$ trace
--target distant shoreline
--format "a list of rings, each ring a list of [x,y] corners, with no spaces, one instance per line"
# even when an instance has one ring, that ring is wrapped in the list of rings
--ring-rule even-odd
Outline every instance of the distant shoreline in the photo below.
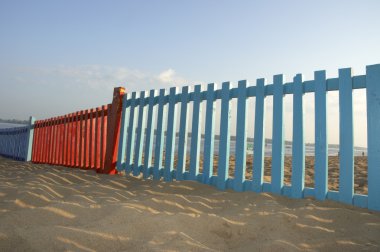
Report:
[[[28,120],[24,120],[10,119],[4,119],[0,118],[0,123],[18,124],[22,124],[24,125],[28,124]]]
[[[19,127],[26,126],[26,124],[12,123],[0,122],[0,129],[4,129],[9,128]]]

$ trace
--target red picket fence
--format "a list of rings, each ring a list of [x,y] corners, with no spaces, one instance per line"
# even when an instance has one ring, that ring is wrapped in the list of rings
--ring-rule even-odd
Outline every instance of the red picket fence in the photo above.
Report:
[[[38,163],[42,163],[87,169],[96,169],[96,171],[102,173],[115,174],[116,157],[119,132],[115,132],[120,122],[121,104],[124,88],[115,88],[113,100],[112,104],[104,105],[95,109],[90,109],[44,120],[39,120],[35,122],[32,156],[32,162]]]

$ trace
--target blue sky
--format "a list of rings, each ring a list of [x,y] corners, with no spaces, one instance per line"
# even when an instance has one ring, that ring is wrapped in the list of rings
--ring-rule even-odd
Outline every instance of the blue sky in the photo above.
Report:
[[[271,83],[273,74],[284,73],[288,81],[297,73],[303,73],[306,79],[313,79],[313,71],[325,69],[330,77],[336,77],[339,68],[353,67],[355,74],[364,74],[366,65],[380,63],[380,1],[195,1],[73,1],[35,1],[1,0],[0,8],[0,118],[26,119],[30,114],[40,118],[45,118],[101,105],[111,101],[113,86],[124,86],[130,91],[135,91],[213,82],[248,80],[254,85],[256,78],[266,77]],[[364,112],[363,97],[358,99],[357,114]],[[332,103],[336,105],[336,98],[332,98]],[[357,128],[363,128],[361,123]]]

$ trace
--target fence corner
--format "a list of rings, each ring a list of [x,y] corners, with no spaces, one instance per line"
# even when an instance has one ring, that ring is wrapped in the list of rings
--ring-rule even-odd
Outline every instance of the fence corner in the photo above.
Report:
[[[27,150],[26,154],[25,161],[31,161],[32,153],[33,144],[34,128],[35,118],[31,116],[30,116],[29,120],[28,129],[28,135]]]
[[[114,87],[113,98],[111,108],[108,113],[107,130],[107,137],[106,148],[104,169],[100,172],[107,174],[116,174],[117,151],[120,132],[120,124],[122,108],[122,99],[124,95],[125,91],[125,87]]]

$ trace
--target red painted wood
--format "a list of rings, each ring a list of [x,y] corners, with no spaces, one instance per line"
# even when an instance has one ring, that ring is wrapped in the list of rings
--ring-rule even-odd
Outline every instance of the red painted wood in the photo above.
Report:
[[[62,152],[63,142],[63,129],[62,131],[63,121],[62,116],[59,117],[58,126],[58,136],[57,134],[58,140],[58,145],[56,157],[56,163],[57,165],[61,165]]]
[[[50,127],[50,120],[48,120],[50,119],[46,120],[45,136],[44,147],[43,159],[43,163],[48,163],[49,149],[49,141],[50,137],[49,139]]]
[[[48,142],[49,140],[48,145],[48,156],[47,163],[50,164],[52,163],[52,159],[53,145],[53,124],[54,118],[53,118],[49,120],[49,125],[48,129],[49,131]]]
[[[67,153],[68,157],[67,166],[72,166],[72,160],[73,144],[73,140],[72,142],[73,136],[73,121],[72,123],[73,118],[73,114],[71,113],[69,114],[68,133],[68,149]]]
[[[71,160],[71,167],[74,167],[75,161],[75,149],[76,151],[75,144],[75,138],[76,134],[75,129],[76,129],[75,120],[75,113],[72,113],[71,124],[72,124],[71,133],[71,140],[70,138],[71,144]]]
[[[78,149],[79,151],[78,162],[77,166],[80,167],[82,167],[83,149],[83,129],[82,125],[83,119],[83,111],[80,111],[79,114],[79,122],[78,120],[79,128],[79,142],[78,140],[79,145]]]
[[[67,115],[64,115],[63,120],[63,124],[62,128],[63,132],[63,136],[62,151],[61,150],[62,156],[61,161],[61,165],[66,165],[67,146]]]
[[[35,121],[32,154],[32,161],[38,163],[44,163],[89,169],[95,168],[99,172],[113,174],[114,165],[116,162],[118,137],[120,124],[121,100],[120,91],[123,88],[117,88],[114,92],[114,98],[112,104],[104,105],[95,109],[89,109],[52,118],[43,120]]]
[[[94,154],[93,156],[94,150],[94,144],[93,146],[94,140],[94,123],[93,114],[94,110],[92,109],[90,109],[90,113],[89,117],[90,123],[89,122],[90,127],[89,132],[89,168],[91,169],[93,168],[94,158]]]
[[[78,167],[79,165],[79,111],[75,113],[75,148],[74,159],[75,157],[74,167]]]
[[[57,132],[56,123],[56,118],[53,118],[52,125],[52,141],[51,150],[52,148],[51,153],[52,153],[51,158],[51,164],[54,164],[55,162],[56,143],[56,130]]]
[[[66,120],[65,127],[65,144],[64,161],[64,165],[67,166],[68,166],[69,154],[69,115],[65,115],[65,122]]]
[[[88,160],[89,154],[89,136],[88,138],[89,132],[89,111],[87,110],[85,110],[85,123],[84,140],[84,168],[87,169],[89,168],[89,158]]]
[[[52,162],[53,164],[57,164],[57,155],[59,139],[58,136],[59,138],[58,130],[59,132],[58,121],[58,117],[57,119],[56,117],[55,122],[54,129],[55,127],[54,134],[54,143],[53,158]]]
[[[49,135],[49,120],[46,120],[45,125],[46,125],[44,135],[44,143],[43,158],[42,162],[45,163],[47,163],[48,159],[48,152],[49,148],[48,150],[49,137],[48,139]]]
[[[105,108],[104,104],[101,108],[101,112],[100,123],[101,126],[100,131],[100,147],[99,154],[100,158],[99,169],[97,169],[97,172],[101,173],[103,169],[104,151],[104,140],[105,122]]]
[[[41,140],[40,157],[40,162],[41,164],[44,160],[44,155],[46,140],[46,120],[44,120],[42,121],[41,136]]]
[[[105,168],[105,160],[107,145],[107,136],[108,122],[107,117],[108,119],[108,112],[110,109],[110,105],[107,105],[106,108],[107,113],[105,113],[105,115],[103,119],[104,120],[103,139],[102,138],[103,144],[103,158],[102,169],[101,173],[103,173]]]
[[[39,163],[43,162],[42,161],[43,142],[43,133],[44,131],[43,124],[44,126],[43,121],[42,119],[39,124],[39,145],[37,149],[37,158]]]
[[[51,162],[52,164],[56,164],[57,147],[57,143],[58,131],[57,122],[58,118],[54,118],[53,123],[53,134],[52,141],[53,139],[52,152],[52,158]]]
[[[55,143],[55,120],[57,119],[53,118],[51,122],[51,135],[50,144],[51,142],[50,149],[50,158],[49,163],[52,164],[54,163],[54,153],[55,147],[54,149]]]
[[[108,116],[107,120],[108,124],[107,131],[107,137],[105,159],[105,163],[103,173],[112,174],[117,174],[116,167],[117,155],[118,143],[120,132],[120,125],[122,105],[122,99],[125,92],[125,88],[119,87],[114,89],[113,99],[112,104],[108,105]]]
[[[55,130],[54,131],[54,143],[53,158],[52,162],[53,164],[57,164],[57,155],[59,140],[58,140],[59,135],[58,133],[59,129],[58,124],[59,117],[58,116],[55,120],[54,125]]]
[[[52,127],[52,123],[54,119],[52,118],[53,119],[49,119],[48,134],[48,148],[47,163],[50,164],[51,164],[52,156],[52,134],[53,136]]]
[[[64,136],[63,125],[64,127],[63,120],[63,116],[61,116],[59,117],[58,128],[58,144],[57,155],[57,159],[56,164],[61,165],[62,165],[62,160],[63,152],[62,154],[63,148],[63,140]]]
[[[100,168],[100,128],[101,130],[100,122],[100,118],[99,114],[100,108],[96,108],[96,112],[95,131],[95,168],[96,170]]]
[[[41,163],[41,156],[43,144],[43,120],[40,120],[39,123],[39,133],[38,142],[37,153],[36,152],[37,158],[37,162]]]
[[[81,126],[81,116],[80,111],[78,111],[77,124],[77,144],[76,161],[76,167],[80,167],[81,162],[80,158],[81,158]]]
[[[39,163],[42,163],[43,162],[43,158],[44,142],[45,141],[44,138],[45,128],[46,130],[45,126],[44,128],[45,122],[43,119],[41,122],[40,128],[41,126],[40,135],[40,144],[39,151],[38,156],[39,154],[38,160],[39,158]]]
[[[39,145],[38,144],[39,129],[38,127],[39,121],[37,121],[39,120],[35,121],[34,128],[34,133],[32,149],[32,162],[36,162],[37,161],[36,159],[37,153],[37,149]]]
[[[84,169],[86,169],[87,157],[87,148],[88,150],[87,143],[87,131],[88,133],[87,126],[87,110],[84,110],[83,119],[83,164],[82,164]]]
[[[57,126],[58,130],[57,131],[57,142],[56,147],[57,145],[56,156],[56,162],[54,162],[58,165],[60,164],[61,152],[60,153],[62,146],[62,117],[60,116],[58,117]]]
[[[39,121],[38,132],[38,145],[36,149],[36,160],[39,164],[41,161],[41,156],[43,144],[43,121],[41,120]]]

